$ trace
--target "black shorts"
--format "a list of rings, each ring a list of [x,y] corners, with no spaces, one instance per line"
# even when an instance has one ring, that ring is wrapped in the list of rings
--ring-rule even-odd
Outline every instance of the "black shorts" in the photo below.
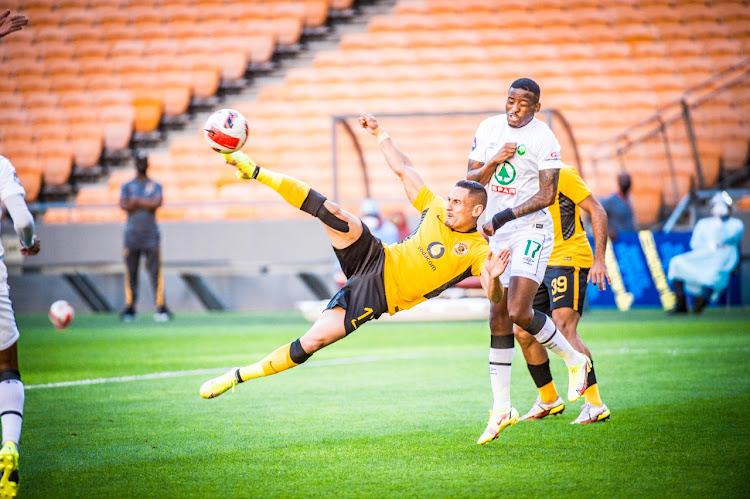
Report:
[[[543,282],[540,285],[534,299],[533,308],[550,316],[551,311],[560,308],[571,308],[582,315],[584,301],[586,293],[588,268],[561,266],[550,266],[546,270]]]
[[[359,239],[348,247],[340,250],[334,249],[336,256],[347,279],[345,284],[328,303],[326,309],[331,309],[338,306],[345,310],[345,330],[347,335],[369,320],[376,319],[388,310],[384,284],[384,274],[385,252],[381,241],[372,234],[364,223],[363,232]]]

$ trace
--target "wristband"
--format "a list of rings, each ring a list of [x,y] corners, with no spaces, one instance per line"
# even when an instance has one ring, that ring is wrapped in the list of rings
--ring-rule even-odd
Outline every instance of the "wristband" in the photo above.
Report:
[[[374,132],[374,135],[378,140],[379,145],[381,143],[389,137],[388,133],[381,127],[378,127]]]
[[[492,218],[492,223],[494,230],[498,230],[500,228],[508,222],[517,218],[513,213],[512,209],[509,208],[495,214]]]

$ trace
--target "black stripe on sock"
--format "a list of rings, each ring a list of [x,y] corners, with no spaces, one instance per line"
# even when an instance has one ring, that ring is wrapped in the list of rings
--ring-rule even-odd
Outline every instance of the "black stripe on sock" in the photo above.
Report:
[[[547,315],[537,310],[534,310],[533,318],[525,329],[528,332],[533,335],[536,335],[541,330],[545,323],[547,319]]]
[[[556,328],[554,332],[546,341],[542,342],[540,342],[542,345],[546,347],[553,339],[558,333],[558,331]]]
[[[17,411],[9,410],[1,413],[0,412],[0,417],[11,414],[12,415],[16,415],[23,419],[23,414]]]
[[[237,368],[234,374],[235,374],[235,377],[238,383],[241,383],[245,381],[241,378],[240,369],[241,368]]]
[[[21,379],[20,371],[16,369],[7,369],[0,371],[0,382],[14,379],[20,381]]]
[[[290,359],[297,364],[302,364],[312,356],[312,354],[308,354],[301,346],[300,339],[296,339],[290,346]]]
[[[589,372],[587,377],[587,381],[588,387],[590,387],[597,383],[597,381],[593,364],[593,360],[592,362],[591,369]]]
[[[538,365],[534,365],[528,364],[527,366],[533,380],[538,389],[542,387],[553,381],[552,375],[550,369],[550,363],[548,359],[545,363]]]
[[[515,347],[514,340],[514,335],[504,335],[503,336],[497,335],[491,335],[491,348],[496,349],[511,349]]]
[[[490,361],[489,364],[492,365],[509,366],[511,366],[511,363],[493,362]]]

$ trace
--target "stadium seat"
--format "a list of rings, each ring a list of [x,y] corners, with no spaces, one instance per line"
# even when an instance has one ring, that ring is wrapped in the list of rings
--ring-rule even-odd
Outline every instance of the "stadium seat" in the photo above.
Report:
[[[159,124],[162,114],[164,106],[164,99],[162,90],[156,86],[149,85],[133,89],[133,104],[135,109],[134,126],[135,132],[142,133],[147,133],[155,131]]]
[[[40,193],[42,182],[42,175],[41,171],[33,170],[19,170],[17,173],[22,186],[24,187],[25,193],[24,199],[27,203],[30,202],[36,201]]]
[[[54,141],[51,140],[40,143],[40,154],[43,165],[43,180],[45,186],[61,186],[68,183],[72,171],[73,163],[73,147],[71,143],[67,141],[59,140]]]

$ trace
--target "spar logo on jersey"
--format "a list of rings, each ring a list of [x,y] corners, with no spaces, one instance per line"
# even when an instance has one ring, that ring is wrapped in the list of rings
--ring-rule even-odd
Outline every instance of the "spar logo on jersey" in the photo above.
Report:
[[[492,192],[515,195],[516,191],[515,187],[508,187],[516,178],[516,169],[512,164],[506,161],[495,171],[494,178],[499,185],[492,184],[491,187]]]

